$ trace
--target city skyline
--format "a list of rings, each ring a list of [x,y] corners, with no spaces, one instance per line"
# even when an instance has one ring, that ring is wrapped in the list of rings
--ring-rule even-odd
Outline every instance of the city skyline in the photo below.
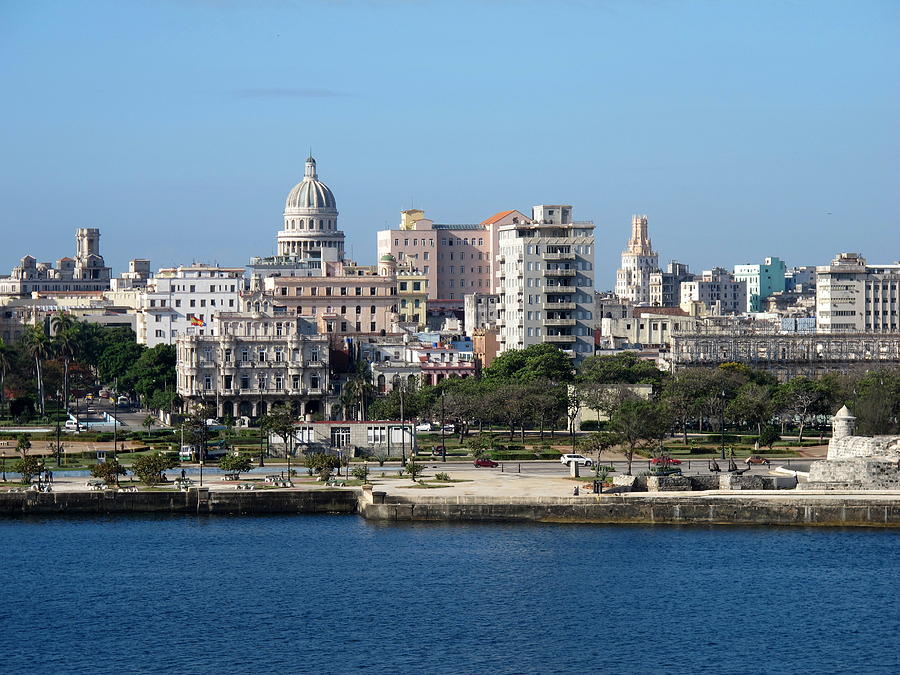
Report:
[[[398,225],[402,208],[419,207],[438,223],[477,223],[500,211],[545,203],[573,204],[575,217],[597,223],[597,288],[611,289],[632,214],[647,213],[661,267],[674,258],[695,269],[755,262],[776,254],[789,265],[825,265],[840,251],[857,251],[872,262],[889,263],[900,257],[900,228],[896,222],[898,158],[896,63],[898,10],[892,3],[870,2],[851,8],[838,3],[722,7],[712,3],[565,3],[549,11],[536,4],[464,3],[480,20],[441,4],[373,3],[276,3],[263,15],[230,3],[163,4],[37,3],[6,5],[4,12],[4,84],[18,105],[6,111],[8,129],[2,186],[5,245],[0,253],[0,270],[7,271],[26,253],[51,261],[70,253],[72,232],[79,227],[101,228],[106,260],[118,273],[133,256],[151,258],[153,269],[199,261],[244,266],[251,255],[271,255],[286,193],[299,180],[310,145],[338,202],[349,258],[373,264],[376,231]]]

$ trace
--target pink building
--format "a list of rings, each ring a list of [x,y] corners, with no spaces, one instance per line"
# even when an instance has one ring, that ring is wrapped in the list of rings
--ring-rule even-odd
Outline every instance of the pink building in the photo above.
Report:
[[[532,222],[529,217],[516,210],[497,213],[479,224],[438,224],[425,217],[422,210],[412,209],[401,212],[401,222],[398,229],[378,231],[378,257],[390,253],[400,262],[408,261],[428,278],[429,299],[456,300],[461,301],[466,294],[479,292],[486,293],[493,292],[494,264],[499,247],[498,240],[499,228],[503,225]]]

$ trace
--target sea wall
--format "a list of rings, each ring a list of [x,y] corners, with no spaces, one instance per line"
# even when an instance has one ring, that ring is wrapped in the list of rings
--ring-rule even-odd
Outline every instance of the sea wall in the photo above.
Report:
[[[110,490],[89,492],[13,493],[0,493],[0,516],[46,515],[157,513],[241,514],[304,513],[354,513],[357,506],[357,492],[344,490],[287,491],[212,491],[203,488],[180,492],[167,491],[123,493]]]
[[[595,523],[780,525],[861,526],[900,526],[900,500],[890,496],[878,500],[858,499],[844,496],[831,498],[793,496],[783,499],[747,496],[735,497],[713,497],[687,496],[671,497],[631,495],[627,497],[567,498],[494,499],[487,497],[423,497],[412,500],[376,494],[369,498],[364,494],[360,501],[360,511],[365,518],[394,521],[467,521]]]

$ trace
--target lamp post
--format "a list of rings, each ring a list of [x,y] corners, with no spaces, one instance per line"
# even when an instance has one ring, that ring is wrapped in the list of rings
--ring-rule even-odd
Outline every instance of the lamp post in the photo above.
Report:
[[[445,430],[445,391],[442,387],[441,394],[441,430],[442,462],[446,462]]]
[[[116,398],[114,401],[114,412],[113,416],[114,426],[114,439],[113,458],[116,459],[117,449],[117,410],[118,404]]]
[[[59,390],[57,393],[56,428],[56,461],[57,467],[61,466],[60,460],[61,450],[60,444],[61,442],[61,431],[59,415],[60,415],[60,400],[61,398]]]
[[[406,462],[405,432],[404,400],[403,396],[404,390],[404,385],[401,383],[399,391],[400,397],[400,406],[401,428],[401,444],[403,465],[405,466]]]
[[[720,436],[721,446],[720,451],[721,459],[725,460],[724,423],[724,418],[726,395],[724,388],[720,394],[721,399],[720,414]]]

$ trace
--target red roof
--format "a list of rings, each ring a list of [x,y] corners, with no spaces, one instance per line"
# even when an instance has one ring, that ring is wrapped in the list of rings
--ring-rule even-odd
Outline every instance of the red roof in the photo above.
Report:
[[[482,222],[482,225],[486,225],[493,224],[504,218],[509,215],[515,212],[515,210],[509,210],[501,212],[495,214]]]

